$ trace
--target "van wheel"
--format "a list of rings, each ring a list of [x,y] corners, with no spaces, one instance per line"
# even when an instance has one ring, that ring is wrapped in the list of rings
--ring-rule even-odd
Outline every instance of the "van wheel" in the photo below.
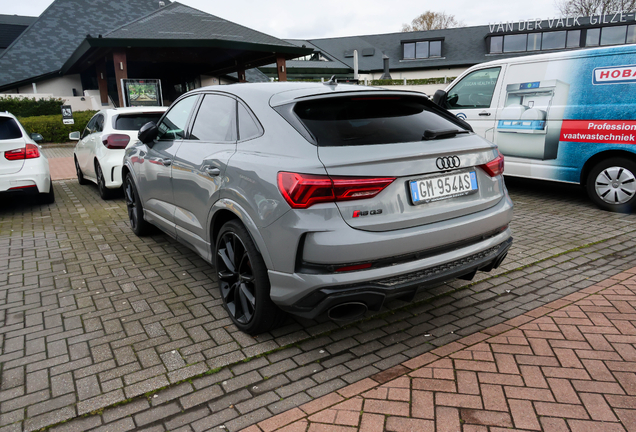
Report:
[[[243,332],[253,335],[268,331],[281,323],[285,315],[272,301],[270,297],[270,284],[265,263],[244,226],[238,221],[233,220],[224,224],[218,235],[215,247],[215,266],[224,306],[235,325]]]
[[[586,186],[589,197],[599,207],[607,211],[627,213],[631,211],[636,205],[636,163],[630,160],[623,158],[616,157],[605,159],[593,167],[587,179]]]

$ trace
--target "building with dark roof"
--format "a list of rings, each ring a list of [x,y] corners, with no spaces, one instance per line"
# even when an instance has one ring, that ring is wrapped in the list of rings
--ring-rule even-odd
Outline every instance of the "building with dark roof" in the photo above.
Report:
[[[168,103],[187,90],[212,82],[221,83],[230,74],[235,73],[238,81],[245,81],[250,76],[261,80],[266,79],[258,70],[246,74],[246,70],[271,63],[278,64],[278,79],[285,80],[285,61],[312,51],[203,12],[176,2],[153,0],[110,0],[106,2],[81,2],[81,8],[76,0],[55,0],[11,45],[0,57],[0,93],[49,93],[58,96],[82,96],[86,90],[99,90],[101,104],[109,104],[109,99],[121,106],[124,102],[121,79],[160,79],[162,86],[163,100]]]
[[[27,29],[30,24],[31,24],[38,19],[35,17],[12,15],[4,15],[0,14],[0,56],[11,44],[15,39]]]
[[[288,63],[288,76],[292,79],[312,79],[329,77],[334,74],[338,78],[354,78],[354,50],[357,51],[359,79],[377,80],[384,74],[384,59],[388,56],[388,68],[392,79],[418,79],[452,77],[458,75],[466,69],[476,64],[502,58],[519,56],[537,53],[630,43],[636,43],[636,24],[634,12],[598,16],[558,18],[545,20],[529,20],[450,29],[303,40],[287,40],[296,45],[311,48],[313,53]],[[260,69],[272,77],[275,73],[274,64]]]

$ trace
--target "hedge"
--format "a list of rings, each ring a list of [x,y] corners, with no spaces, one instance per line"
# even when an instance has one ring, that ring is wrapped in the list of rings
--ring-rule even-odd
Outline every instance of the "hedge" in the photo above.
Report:
[[[72,113],[75,123],[71,125],[67,125],[63,123],[61,114],[55,115],[24,117],[19,117],[19,121],[24,127],[28,134],[35,133],[41,134],[44,138],[44,142],[59,143],[64,143],[69,141],[69,133],[75,131],[83,131],[87,123],[97,111],[81,111]]]
[[[0,97],[0,112],[7,111],[17,117],[25,117],[61,114],[61,107],[64,103],[64,100],[59,98],[51,98],[47,99],[41,98],[39,100],[29,97],[22,98],[4,97]]]

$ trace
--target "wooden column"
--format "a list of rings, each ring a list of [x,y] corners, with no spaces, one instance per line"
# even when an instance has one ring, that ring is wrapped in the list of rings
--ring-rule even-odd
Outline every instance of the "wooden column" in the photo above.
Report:
[[[117,49],[113,51],[113,58],[115,74],[116,83],[118,91],[119,101],[119,107],[124,107],[124,90],[122,87],[121,79],[128,79],[128,70],[127,66],[126,53],[125,49]]]
[[[238,77],[239,82],[243,83],[246,82],[245,71],[245,67],[243,66],[239,66],[237,71]]]
[[[276,60],[277,66],[278,78],[279,82],[283,82],[287,81],[286,61],[284,57],[280,55],[278,55]]]
[[[100,93],[100,98],[102,106],[108,106],[108,99],[107,78],[106,65],[105,61],[102,61],[96,65],[97,78],[99,91]]]

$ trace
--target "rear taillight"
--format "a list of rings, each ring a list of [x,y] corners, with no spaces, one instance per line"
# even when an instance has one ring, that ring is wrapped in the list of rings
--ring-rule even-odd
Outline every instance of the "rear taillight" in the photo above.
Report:
[[[278,172],[278,187],[285,200],[292,208],[305,209],[317,203],[343,201],[370,198],[375,196],[393,182],[396,178],[370,178],[348,177],[334,177],[284,172]]]
[[[111,134],[109,135],[104,135],[102,138],[102,142],[107,148],[112,149],[125,149],[130,141],[130,137],[128,135],[120,134]]]
[[[504,173],[504,156],[499,152],[497,158],[485,164],[480,166],[489,176],[494,177]]]
[[[40,157],[40,153],[37,145],[31,144],[26,144],[26,147],[9,151],[5,151],[4,155],[7,160],[17,160],[32,159]]]

